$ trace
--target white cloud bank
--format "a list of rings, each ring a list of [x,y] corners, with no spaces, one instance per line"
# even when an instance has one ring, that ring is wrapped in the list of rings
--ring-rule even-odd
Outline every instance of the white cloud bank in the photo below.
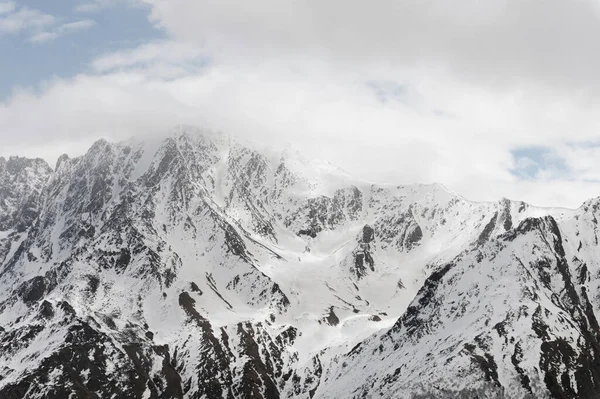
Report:
[[[594,37],[600,37],[600,20],[596,3],[589,1],[493,0],[488,2],[468,1],[459,3],[380,0],[373,2],[331,0],[302,2],[211,0],[148,0],[152,21],[170,34],[171,40],[146,44],[128,51],[109,54],[92,61],[89,71],[74,78],[47,82],[37,91],[16,91],[0,108],[0,128],[5,152],[24,152],[23,147],[49,158],[58,156],[63,144],[82,149],[97,137],[117,138],[166,130],[179,123],[197,124],[266,142],[292,145],[312,156],[328,159],[359,177],[380,182],[410,183],[438,181],[471,199],[493,200],[505,196],[544,205],[578,206],[587,197],[600,196],[598,148],[592,144],[598,137],[600,118],[598,104],[600,88],[594,75],[600,66],[600,57]],[[528,163],[513,156],[515,148],[545,147],[562,162],[539,165],[534,178],[518,178],[512,171]]]

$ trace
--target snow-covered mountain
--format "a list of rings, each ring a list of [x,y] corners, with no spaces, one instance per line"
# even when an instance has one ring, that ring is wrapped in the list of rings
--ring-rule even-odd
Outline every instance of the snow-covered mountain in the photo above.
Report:
[[[117,143],[97,142],[80,158],[61,157],[53,171],[44,161],[20,158],[0,159],[0,398],[596,398],[600,396],[600,259],[598,239],[599,200],[590,200],[577,210],[543,209],[504,199],[495,203],[472,203],[438,185],[391,186],[358,181],[329,164],[306,160],[296,153],[257,149],[225,136],[186,127],[166,137]]]

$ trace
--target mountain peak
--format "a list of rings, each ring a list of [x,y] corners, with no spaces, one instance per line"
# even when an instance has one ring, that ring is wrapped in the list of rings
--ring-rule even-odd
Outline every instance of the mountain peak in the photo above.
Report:
[[[60,155],[59,158],[57,160],[55,167],[55,171],[59,169],[60,165],[64,162],[69,160],[70,158],[67,153]]]

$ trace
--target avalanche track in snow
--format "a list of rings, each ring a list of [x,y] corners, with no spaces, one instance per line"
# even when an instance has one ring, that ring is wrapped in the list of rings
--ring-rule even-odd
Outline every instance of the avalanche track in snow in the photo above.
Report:
[[[222,135],[188,127],[162,138],[112,143],[98,141],[81,158],[60,157],[54,170],[40,159],[0,158],[0,398],[600,398],[600,255],[598,239],[599,199],[590,200],[577,209],[544,209],[505,199],[494,203],[472,203],[438,185],[380,185],[358,181],[329,164],[310,161],[288,151],[259,150]]]

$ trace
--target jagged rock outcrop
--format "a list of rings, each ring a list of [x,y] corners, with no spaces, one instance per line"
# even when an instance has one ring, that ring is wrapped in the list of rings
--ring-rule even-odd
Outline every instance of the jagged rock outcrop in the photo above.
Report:
[[[371,244],[374,239],[374,231],[372,227],[368,225],[365,225],[360,235],[358,242],[358,246],[353,253],[354,263],[353,271],[358,279],[364,277],[367,273],[369,269],[374,272],[375,270],[375,264],[371,250]]]
[[[41,193],[52,171],[46,162],[41,159],[30,159],[12,156],[7,160],[0,156],[0,231],[14,230],[18,232],[23,232],[31,225],[38,216],[41,206]]]

